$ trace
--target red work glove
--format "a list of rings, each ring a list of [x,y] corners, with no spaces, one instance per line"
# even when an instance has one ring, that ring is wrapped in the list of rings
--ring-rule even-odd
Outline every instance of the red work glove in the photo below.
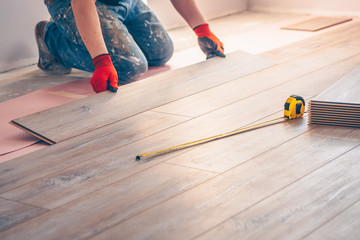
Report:
[[[112,92],[116,92],[118,88],[118,77],[117,72],[114,66],[113,65],[109,54],[104,54],[96,57],[92,60],[92,62],[95,68],[95,70],[91,79],[90,82],[94,91],[97,93],[102,92],[108,90]]]
[[[210,30],[208,24],[202,24],[202,25],[195,27],[193,30],[196,34],[198,38],[198,42],[201,49],[206,55],[208,59],[217,56],[221,57],[225,57],[223,44],[222,43]]]

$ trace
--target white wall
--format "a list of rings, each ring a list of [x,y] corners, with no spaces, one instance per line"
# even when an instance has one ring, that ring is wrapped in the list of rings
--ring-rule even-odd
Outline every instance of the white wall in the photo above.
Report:
[[[360,0],[249,0],[249,9],[254,10],[277,12],[282,12],[307,13],[314,14],[337,15],[360,16]]]
[[[29,64],[34,63],[37,55],[38,55],[36,45],[34,34],[34,28],[37,22],[44,20],[48,20],[49,16],[46,8],[42,0],[1,0],[0,5],[0,72],[13,68]]]
[[[197,0],[196,2],[200,10],[207,20],[211,19],[229,14],[238,12],[243,11],[247,9],[247,4],[248,0]],[[169,0],[147,0],[148,4],[158,17],[167,29],[169,29],[181,26],[186,25],[186,23],[174,9],[171,4]]]
[[[6,71],[11,69],[36,63],[38,54],[37,47],[34,36],[34,28],[37,22],[44,20],[48,20],[50,17],[42,0],[0,0],[0,72]],[[197,0],[203,11],[204,15],[208,18],[216,17],[246,9],[246,4],[247,0]],[[167,27],[181,25],[183,22],[170,4],[170,0],[147,0],[148,4],[156,9],[154,10]]]

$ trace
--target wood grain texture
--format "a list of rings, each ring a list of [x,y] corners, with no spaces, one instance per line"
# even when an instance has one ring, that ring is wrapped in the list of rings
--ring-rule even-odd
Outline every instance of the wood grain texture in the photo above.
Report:
[[[303,40],[275,49],[257,55],[264,58],[277,63],[281,63],[295,58],[304,55],[308,54],[322,47],[328,47],[350,39],[353,36],[355,39],[358,34],[360,29],[359,19],[354,19],[353,21],[343,24],[339,27],[335,27],[330,29],[326,32],[310,38]]]
[[[359,238],[360,234],[360,200],[358,202],[351,206],[343,212],[336,216],[332,219],[317,229],[305,238],[303,239],[310,240],[318,240],[320,239],[335,240],[339,239],[356,240]],[[336,231],[333,230],[336,229]]]
[[[0,232],[0,239],[225,239],[270,238],[281,239],[308,237],[323,238],[324,232],[340,231],[339,237],[357,235],[357,205],[360,199],[358,187],[360,129],[307,125],[307,115],[300,119],[284,122],[191,148],[136,161],[135,156],[140,153],[153,151],[229,131],[251,124],[282,116],[284,100],[291,94],[301,94],[307,100],[327,88],[360,61],[360,27],[352,22],[344,25],[344,34],[337,33],[308,43],[301,42],[304,52],[294,50],[294,56],[290,56],[289,48],[278,49],[279,60],[288,54],[289,59],[279,64],[239,78],[217,67],[217,77],[228,74],[235,78],[229,82],[214,84],[215,75],[210,77],[210,88],[204,79],[210,75],[206,71],[185,83],[175,81],[174,86],[168,81],[157,90],[177,94],[176,89],[194,90],[193,94],[172,101],[173,104],[189,98],[181,110],[169,108],[170,112],[182,115],[157,113],[154,108],[145,111],[139,91],[125,93],[124,98],[137,99],[129,105],[124,105],[109,98],[108,103],[116,105],[121,118],[123,105],[139,109],[125,110],[126,114],[133,110],[135,115],[93,130],[33,153],[0,165],[0,201],[0,207],[15,214],[13,224]],[[163,99],[169,100],[168,95],[150,104],[160,103]],[[345,28],[352,25],[355,31]],[[42,210],[32,214],[34,209]]]
[[[282,106],[288,95],[270,91],[243,102],[239,102],[187,121],[129,144],[118,144],[114,140],[120,136],[114,135],[109,135],[105,138],[112,143],[112,151],[106,151],[102,150],[102,154],[86,153],[91,145],[84,145],[81,152],[75,151],[63,152],[56,161],[62,162],[62,159],[74,159],[77,163],[60,169],[53,163],[57,170],[46,176],[39,175],[36,164],[26,172],[27,177],[34,180],[9,191],[4,192],[0,195],[7,198],[46,208],[55,208],[75,199],[114,183],[143,170],[189,150],[187,149],[159,156],[149,158],[139,162],[135,162],[135,156],[142,152],[149,152],[154,150],[176,145],[193,140],[208,137],[223,132],[227,132],[251,123],[256,119],[262,118],[282,110]],[[306,124],[285,135],[277,143],[293,137],[307,129]],[[218,172],[241,163],[233,160],[218,169],[214,167],[203,169]],[[9,175],[7,181],[11,182],[18,177]],[[265,103],[258,99],[272,99]],[[95,147],[100,139],[92,143]],[[249,114],[243,114],[247,108]],[[188,158],[194,158],[194,155],[189,155]],[[275,146],[269,143],[267,147]]]
[[[226,58],[215,58],[183,68],[161,74],[147,79],[123,86],[118,90],[117,94],[105,92],[82,99],[54,108],[13,120],[12,123],[29,130],[44,138],[56,143],[93,130],[164,104],[218,85],[220,85],[240,77],[268,67],[273,64],[268,61],[260,58],[243,52],[237,52],[228,54]]]
[[[291,30],[306,31],[310,31],[312,32],[317,31],[336,25],[352,20],[352,18],[346,17],[316,17],[312,19],[311,19],[298,23],[289,25],[281,28],[282,29]]]
[[[356,104],[360,104],[360,66],[358,66],[339,80],[332,85],[316,97],[313,99],[317,101],[328,102],[343,103]]]
[[[314,131],[311,131],[311,134],[318,136],[329,138],[333,138],[342,139],[348,141],[352,141],[360,143],[360,129],[352,128],[335,127],[321,126],[317,126],[317,127],[312,130]]]
[[[359,60],[358,54],[360,53],[360,48],[354,49],[353,45],[360,45],[360,30],[359,32],[359,39],[354,39],[350,38],[346,41],[334,45],[330,47],[321,48],[311,53],[281,64],[276,65],[230,82],[198,93],[167,104],[154,109],[154,111],[189,116],[197,116],[248,97],[271,88],[278,87],[283,84],[330,66],[349,59],[353,57],[351,65],[353,65],[355,61]],[[301,85],[302,89],[312,88],[313,83],[308,78],[307,82],[310,85]],[[290,92],[290,89],[287,94],[298,94],[295,92]],[[284,93],[288,88],[282,87]],[[319,84],[317,87],[323,90]],[[189,108],[190,104],[193,107]],[[329,76],[327,74],[323,76]]]
[[[130,239],[191,239],[201,234],[238,213],[249,208],[258,202],[263,200],[304,176],[319,168],[355,147],[357,143],[314,137],[304,134],[273,149],[219,176],[164,203],[146,211],[97,235],[94,239],[111,239],[115,238]],[[141,225],[141,232],[137,227]]]
[[[310,130],[311,128],[307,123],[307,116],[303,118],[289,121],[279,121],[275,124],[215,141],[192,148],[185,152],[171,158],[168,163],[200,169],[222,173],[249,160],[263,152],[265,152],[276,146]],[[276,91],[269,91],[259,94],[223,108],[227,110],[236,121],[233,123],[227,122],[227,124],[242,126],[250,124],[255,124],[277,118],[282,116],[283,112],[281,108],[288,94],[282,94]],[[253,122],[254,119],[262,119],[259,121]],[[263,139],[272,139],[272,141],[267,141]],[[265,103],[262,99],[268,99]]]
[[[21,203],[9,200],[2,198],[0,198],[0,233],[5,230],[26,221],[43,213],[47,211],[44,209]]]
[[[0,192],[4,192],[53,173],[57,172],[96,156],[100,156],[113,150],[120,147],[171,127],[189,119],[188,117],[149,112],[145,112],[107,126],[100,128],[88,133],[69,140],[12,160],[1,164],[0,173]]]
[[[217,236],[221,236],[222,239],[287,239],[302,239],[307,235],[342,212],[360,199],[360,191],[358,187],[360,183],[358,175],[360,168],[360,162],[357,160],[360,155],[360,147],[357,147],[332,161],[294,183],[290,185],[258,204],[228,220],[202,236],[198,239],[213,239]],[[355,239],[357,230],[352,231],[348,231],[349,237]],[[338,227],[334,226],[330,233],[338,232]],[[345,235],[344,238],[335,238],[338,239],[349,239]],[[360,223],[355,216],[355,223]],[[321,237],[316,239],[330,239]],[[348,222],[344,217],[343,221]]]
[[[131,217],[168,199],[192,188],[204,181],[216,175],[216,174],[208,172],[166,164],[159,164],[140,173],[85,196],[62,207],[58,208],[30,221],[26,224],[18,226],[0,235],[1,239],[35,239],[39,237],[46,239],[87,239],[93,235]],[[57,220],[49,221],[49,218]],[[34,228],[35,224],[39,227]]]
[[[360,88],[360,67],[357,67],[347,74],[313,99],[310,103],[309,112],[309,124],[331,125],[349,127],[360,127],[360,94],[359,96]]]

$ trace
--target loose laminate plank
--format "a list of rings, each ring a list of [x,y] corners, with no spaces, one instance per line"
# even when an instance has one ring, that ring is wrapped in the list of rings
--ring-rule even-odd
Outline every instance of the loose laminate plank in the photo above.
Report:
[[[32,132],[42,139],[47,139],[49,143],[57,143],[73,137],[126,118],[153,108],[215,86],[220,85],[246,75],[268,67],[273,64],[268,61],[260,58],[240,51],[228,54],[226,58],[215,58],[180,69],[172,71],[140,81],[120,87],[117,94],[105,92],[82,99],[57,107],[16,119],[12,120],[12,124]]]
[[[360,191],[359,187],[360,181],[358,174],[360,170],[360,162],[357,160],[360,155],[360,147],[357,147],[318,169],[250,208],[226,221],[207,233],[197,239],[212,239],[219,237],[222,239],[275,239],[301,239],[351,206],[360,199]],[[341,217],[341,225],[345,225],[355,223],[359,224],[359,217],[354,215],[349,218]],[[327,228],[329,236],[335,236],[339,231],[338,225],[331,228]],[[359,230],[357,229],[347,230],[349,237],[355,237]],[[349,239],[345,235],[344,238],[333,238],[336,239]],[[332,239],[323,237],[313,239]]]
[[[321,167],[346,152],[354,148],[358,144],[351,142],[347,142],[335,139],[327,139],[309,136],[309,134],[304,134],[273,149],[198,186],[155,207],[141,213],[122,223],[118,224],[98,235],[93,239],[112,239],[116,238],[129,239],[191,239],[196,237],[235,215],[247,209],[277,192],[302,177]]]
[[[281,29],[290,30],[307,31],[311,31],[312,32],[317,31],[336,25],[352,20],[352,18],[346,17],[315,17],[315,18],[307,20],[297,23],[286,26],[281,28]]]

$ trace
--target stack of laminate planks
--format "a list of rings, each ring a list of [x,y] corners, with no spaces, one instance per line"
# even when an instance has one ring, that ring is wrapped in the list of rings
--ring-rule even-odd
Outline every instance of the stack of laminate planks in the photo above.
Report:
[[[332,85],[326,90],[314,99],[309,102],[309,123],[314,124],[338,126],[351,127],[360,127],[360,66],[359,66]]]

